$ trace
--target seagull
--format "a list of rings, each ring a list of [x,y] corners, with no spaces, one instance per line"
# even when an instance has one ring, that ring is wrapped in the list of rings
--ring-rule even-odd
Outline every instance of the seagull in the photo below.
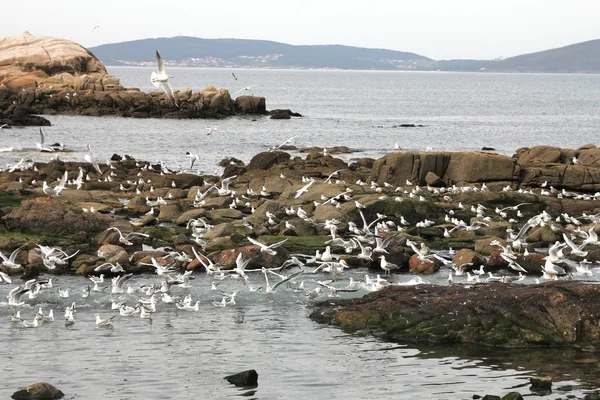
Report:
[[[99,327],[111,327],[112,325],[112,320],[116,317],[114,316],[113,316],[107,319],[102,319],[98,313],[95,314],[96,320],[96,326]]]
[[[251,88],[259,85],[251,85],[249,86],[248,86],[237,91],[236,94],[240,93],[244,91],[251,91]]]
[[[177,107],[179,107],[175,99],[173,91],[168,81],[172,76],[166,74],[163,61],[161,57],[158,49],[156,49],[156,53],[157,65],[158,72],[152,72],[151,77],[151,81],[154,86],[158,87],[161,83],[167,96],[173,104]]]
[[[15,261],[17,256],[20,251],[25,245],[23,245],[18,248],[12,252],[10,256],[7,258],[1,251],[0,254],[0,258],[2,261],[1,263],[7,268],[17,268],[21,267],[21,265],[16,263]],[[10,283],[12,282],[8,281],[6,282]],[[6,280],[4,277],[2,278]]]
[[[300,189],[296,191],[295,198],[296,198],[300,197],[303,193],[307,192],[310,186],[315,182],[314,179],[311,179],[307,184]]]
[[[53,188],[49,186],[48,185],[46,181],[43,181],[43,187],[42,189],[44,193],[51,197],[53,196],[56,197],[60,195],[60,192],[66,188],[66,184],[68,179],[68,171],[65,171],[58,185]]]
[[[12,283],[12,278],[7,274],[1,271],[0,272],[0,283],[5,282],[8,284]]]
[[[39,130],[40,134],[40,142],[36,144],[37,149],[42,152],[55,152],[55,148],[48,146],[45,145],[45,137],[42,129],[40,126]]]
[[[37,328],[39,325],[39,321],[43,319],[43,317],[39,314],[37,312],[32,323],[24,320],[21,320],[22,323],[24,327],[29,328]]]
[[[136,232],[131,232],[124,236],[120,230],[116,227],[111,227],[107,229],[107,231],[111,231],[112,230],[118,232],[119,236],[119,242],[128,246],[134,245],[132,244],[134,243],[130,241],[134,236],[149,237],[149,235],[147,234]]]
[[[100,27],[99,22],[93,27],[92,32],[93,32],[98,28]]]
[[[298,137],[296,136],[294,136],[289,138],[279,145],[274,148],[272,148],[276,150],[279,149],[284,146],[288,144],[291,144],[294,139]]]
[[[237,82],[238,79],[236,75],[234,75],[236,74],[232,72],[232,76]]]
[[[382,270],[384,270],[386,275],[389,274],[391,270],[397,269],[399,268],[398,265],[388,262],[386,260],[384,255],[382,255],[379,257],[381,260],[380,265]]]
[[[263,266],[262,271],[265,277],[266,283],[266,288],[265,293],[268,294],[274,293],[279,285],[292,279],[298,276],[304,272],[304,270],[301,270],[290,275],[286,277],[280,281],[271,286],[268,280],[267,268],[266,270]]]
[[[94,271],[97,272],[109,271],[113,273],[117,273],[124,272],[124,270],[122,266],[117,262],[115,264],[108,262],[106,262],[96,267],[95,267]],[[90,279],[96,285],[104,282],[104,276],[105,275],[101,274],[99,279],[94,279],[93,280],[91,276]]]
[[[29,291],[29,289],[19,286],[17,286],[10,291],[7,297],[9,306],[21,306],[25,304],[21,299],[22,296]]]
[[[189,157],[190,169],[192,169],[195,162],[200,160],[200,157],[196,154],[191,153],[188,151],[186,151],[186,157]]]
[[[248,241],[252,242],[251,243],[260,247],[260,251],[272,256],[277,254],[276,250],[272,250],[280,246],[289,239],[285,239],[279,242],[272,244],[268,246],[250,237],[247,237]]]

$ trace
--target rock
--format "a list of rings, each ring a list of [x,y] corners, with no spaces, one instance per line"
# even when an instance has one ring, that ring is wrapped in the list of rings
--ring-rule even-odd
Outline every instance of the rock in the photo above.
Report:
[[[454,257],[453,262],[458,266],[468,263],[472,263],[473,264],[471,268],[476,268],[480,266],[480,265],[484,265],[486,261],[484,257],[480,254],[474,251],[469,249],[464,248],[459,250]]]
[[[501,400],[501,398],[500,396],[492,395],[486,395],[482,397],[482,400]]]
[[[256,387],[258,384],[258,376],[257,372],[253,369],[226,376],[225,378],[228,382],[237,386],[250,387]]]
[[[74,42],[65,39],[35,36],[25,31],[22,35],[4,38],[0,43],[0,66],[2,66],[2,74],[0,74],[0,84],[4,84],[9,88],[16,88],[41,82],[46,78],[65,71],[75,73],[96,74],[101,76],[107,74],[104,65],[85,48]]]
[[[52,385],[48,383],[44,382],[39,383],[35,383],[25,388],[20,389],[11,396],[12,399],[17,400],[47,400],[60,399],[64,397],[64,393]]]
[[[446,185],[445,184],[441,178],[433,172],[432,173],[431,171],[426,174],[425,181],[427,185],[434,187],[443,187]]]
[[[160,212],[158,218],[159,222],[160,221],[176,222],[183,212],[183,206],[178,202],[170,202],[167,204],[160,206]]]
[[[271,169],[274,165],[283,163],[287,162],[290,158],[290,154],[285,152],[279,151],[274,151],[270,152],[263,152],[259,153],[253,157],[247,167],[247,171],[258,170],[267,170]]]
[[[552,384],[552,377],[546,376],[533,376],[535,377],[530,377],[530,381],[531,385],[530,389],[533,391],[546,391],[551,390]]]
[[[288,110],[274,110],[270,112],[270,119],[291,119],[291,113],[287,111],[290,111]]]
[[[594,328],[600,320],[600,303],[594,300],[597,296],[597,285],[587,284],[580,281],[556,281],[533,285],[503,284],[499,282],[465,288],[461,285],[444,286],[424,285],[416,287],[389,286],[380,291],[371,293],[360,299],[346,300],[337,300],[334,306],[324,302],[311,313],[311,317],[318,322],[335,324],[348,331],[368,330],[375,331],[385,340],[398,341],[405,340],[441,343],[469,342],[504,347],[526,347],[574,345],[584,347],[600,341],[600,331]],[[524,298],[528,306],[523,308]]]
[[[417,254],[413,254],[409,260],[409,269],[411,273],[416,274],[428,274],[426,275],[432,274],[438,271],[440,267],[438,262],[426,262],[419,259]]]
[[[124,252],[126,253],[124,248],[120,246],[112,244],[107,244],[100,246],[98,250],[99,253],[104,253],[105,255],[104,259],[108,260],[112,258],[117,257],[120,253]]]
[[[552,244],[559,239],[559,233],[553,231],[550,225],[546,224],[546,225],[532,229],[529,234],[525,235],[525,242],[530,243],[539,243],[545,245]]]
[[[536,147],[525,149],[518,149],[516,157],[517,162],[520,166],[525,167],[542,164],[556,163],[560,163],[561,153],[560,148],[549,146],[534,146]]]
[[[498,241],[502,246],[506,246],[505,240],[499,237],[492,236],[481,239],[476,240],[474,244],[474,248],[475,252],[485,255],[490,255],[494,250],[499,248],[490,244],[490,243],[494,241]]]
[[[111,220],[110,218],[101,214],[91,213],[75,214],[73,211],[63,208],[56,200],[47,198],[39,198],[32,200],[24,200],[19,207],[14,209],[7,215],[3,218],[8,229],[23,231],[44,235],[55,236],[59,236],[73,234],[80,232],[84,232],[88,235],[104,230],[108,227]]]
[[[266,102],[264,97],[252,96],[238,96],[235,100],[235,108],[238,112],[248,114],[266,114]]]
[[[227,220],[236,219],[242,219],[243,213],[236,209],[232,209],[226,208],[228,209],[220,209],[210,210],[206,211],[206,217],[214,223],[218,223],[227,222]]]
[[[203,236],[203,239],[209,240],[220,237],[229,236],[236,232],[235,226],[231,223],[225,222],[227,223],[221,223],[217,225],[210,231]]]
[[[520,393],[516,392],[509,392],[500,399],[503,400],[523,400],[523,396]]]
[[[472,151],[474,152],[397,152],[389,153],[374,162],[372,172],[372,176],[379,182],[387,182],[397,186],[405,185],[407,180],[415,184],[426,185],[426,178],[429,173],[436,175],[445,183],[467,184],[487,182],[511,182],[519,178],[519,170],[514,160],[509,157],[493,153]],[[430,175],[430,180],[435,176]]]
[[[202,217],[206,214],[206,210],[201,208],[199,209],[192,209],[184,212],[179,216],[175,222],[178,225],[187,225],[188,221],[192,219],[196,219]]]

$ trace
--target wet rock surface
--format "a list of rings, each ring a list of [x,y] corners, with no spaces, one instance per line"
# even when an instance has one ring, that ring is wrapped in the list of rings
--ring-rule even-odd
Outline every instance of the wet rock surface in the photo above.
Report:
[[[600,305],[593,300],[597,294],[598,286],[574,281],[560,281],[528,286],[493,283],[466,287],[462,285],[443,286],[389,287],[356,300],[338,301],[333,305],[324,303],[317,306],[310,316],[316,321],[335,325],[350,331],[368,331],[387,340],[444,343],[468,342],[492,346],[515,347],[542,346],[597,346],[600,342]]]

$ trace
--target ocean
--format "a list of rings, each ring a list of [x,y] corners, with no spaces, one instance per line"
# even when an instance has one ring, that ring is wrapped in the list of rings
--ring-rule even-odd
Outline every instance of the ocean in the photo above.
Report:
[[[66,399],[181,399],[246,397],[256,399],[470,399],[473,395],[502,394],[515,390],[529,394],[529,376],[553,375],[555,391],[547,399],[580,394],[600,384],[598,370],[580,362],[591,357],[572,349],[505,350],[470,346],[440,346],[389,343],[369,336],[347,334],[333,327],[319,325],[307,318],[312,307],[303,294],[281,289],[272,296],[247,292],[239,294],[235,307],[214,307],[212,302],[221,300],[221,293],[210,290],[211,280],[199,273],[188,293],[201,302],[199,312],[181,311],[161,304],[151,323],[136,317],[116,318],[113,329],[95,328],[94,313],[106,317],[117,314],[109,308],[111,299],[122,299],[134,306],[135,296],[97,293],[83,300],[81,290],[88,282],[82,277],[55,276],[55,288],[21,309],[23,317],[30,321],[38,307],[55,310],[56,321],[32,330],[10,322],[11,309],[4,302],[9,286],[0,284],[0,365],[3,376],[0,397],[7,398],[17,387],[40,381],[51,382],[66,393]],[[174,168],[187,168],[186,150],[201,155],[196,172],[213,173],[222,157],[233,156],[247,162],[255,154],[293,137],[297,147],[346,145],[354,151],[344,158],[377,157],[394,150],[395,143],[405,150],[477,150],[487,146],[509,156],[519,147],[541,144],[573,148],[597,141],[600,124],[600,75],[573,75],[399,72],[168,68],[174,90],[190,87],[196,91],[210,84],[235,92],[252,84],[251,93],[266,97],[268,109],[289,108],[305,116],[288,120],[271,120],[266,117],[236,117],[223,120],[172,120],[99,117],[47,116],[53,125],[45,129],[47,143],[61,142],[74,151],[59,156],[66,160],[82,160],[89,143],[99,161],[124,152],[142,160],[161,161]],[[28,127],[0,131],[0,167],[26,157],[41,161],[54,157],[34,151],[39,137],[38,128]],[[126,86],[155,91],[149,79],[152,68],[108,67]],[[223,376],[253,367],[260,375],[257,389],[237,389],[225,381]],[[66,329],[62,320],[64,307],[74,301],[79,305],[74,327]],[[134,276],[131,286],[160,281],[156,276]],[[224,281],[218,288],[230,293],[238,287],[235,282]],[[425,278],[433,283],[446,284],[447,273]],[[57,287],[72,289],[70,299],[58,298]],[[304,277],[309,291],[323,275]],[[250,278],[254,287],[265,283],[260,274]],[[358,281],[366,271],[357,270],[347,273]],[[399,124],[417,124],[423,127],[401,128]],[[399,275],[397,281],[408,281],[413,277]],[[210,127],[218,129],[208,136]]]
[[[202,157],[195,167],[204,173],[214,173],[219,160],[226,156],[233,156],[246,162],[255,154],[295,136],[293,144],[299,147],[328,147],[342,145],[349,147],[355,152],[341,156],[347,160],[363,157],[377,158],[394,149],[396,143],[404,150],[478,150],[489,146],[501,154],[512,155],[518,148],[543,144],[574,148],[597,141],[600,122],[600,75],[413,72],[168,68],[174,90],[188,88],[200,90],[208,85],[229,89],[233,96],[244,87],[253,86],[250,91],[240,92],[265,97],[268,109],[285,108],[301,113],[303,117],[290,120],[272,120],[267,117],[236,117],[223,120],[189,120],[133,119],[110,117],[49,116],[53,126],[44,128],[47,143],[62,142],[74,152],[62,155],[63,159],[82,160],[88,143],[100,161],[116,153],[129,154],[138,159],[161,161],[174,168],[187,168],[186,150]],[[23,157],[45,157],[34,150],[39,138],[39,128],[28,127],[0,131],[0,166],[18,161]],[[120,78],[123,85],[148,91],[155,90],[149,78],[153,68],[131,67],[108,67],[109,72]],[[401,128],[401,124],[424,125],[416,128]],[[218,128],[209,136],[207,128]],[[1,151],[13,147],[13,152]]]

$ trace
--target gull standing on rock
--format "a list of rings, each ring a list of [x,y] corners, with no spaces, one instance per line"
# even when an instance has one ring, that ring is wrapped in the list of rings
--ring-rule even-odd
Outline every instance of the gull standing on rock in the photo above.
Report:
[[[180,107],[175,99],[173,91],[168,81],[168,80],[174,76],[167,75],[165,71],[164,64],[158,49],[156,49],[157,68],[158,72],[152,72],[151,77],[151,81],[154,86],[157,87],[162,84],[164,90],[167,96],[176,107]]]

